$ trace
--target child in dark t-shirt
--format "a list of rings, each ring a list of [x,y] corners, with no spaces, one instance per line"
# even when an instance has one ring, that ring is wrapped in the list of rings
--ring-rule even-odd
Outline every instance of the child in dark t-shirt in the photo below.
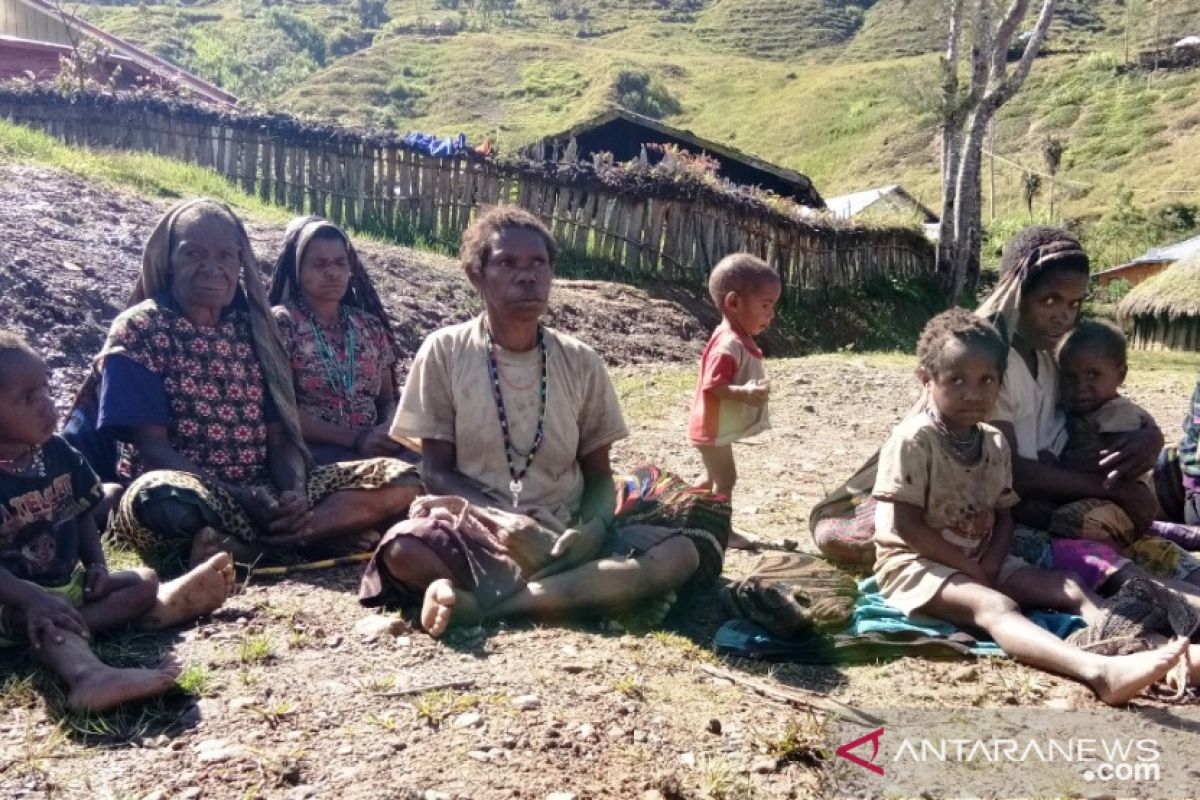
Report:
[[[232,591],[233,570],[227,554],[222,554],[161,588],[155,574],[147,568],[109,573],[92,510],[103,497],[102,484],[88,463],[55,432],[56,416],[46,368],[40,357],[19,337],[0,330],[0,647],[29,643],[36,658],[69,683],[68,704],[79,710],[97,711],[167,691],[179,671],[174,662],[147,669],[117,669],[100,662],[85,640],[89,635],[133,623],[150,630],[177,624],[217,608]]]

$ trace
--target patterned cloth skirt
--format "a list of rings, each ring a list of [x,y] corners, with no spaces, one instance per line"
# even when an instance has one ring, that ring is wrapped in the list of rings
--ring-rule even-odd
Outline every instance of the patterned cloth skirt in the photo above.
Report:
[[[186,564],[193,536],[203,527],[210,527],[252,543],[262,534],[236,499],[225,490],[191,473],[169,470],[156,470],[141,475],[128,488],[110,517],[107,533],[115,542],[133,549],[149,563],[157,565]],[[314,467],[308,474],[306,488],[309,505],[315,506],[336,492],[344,490],[368,491],[405,485],[419,486],[420,479],[415,467],[392,458],[372,458]],[[273,484],[262,484],[259,488],[275,498],[280,491]]]
[[[390,604],[419,608],[421,593],[412,593],[391,578],[380,556],[386,545],[400,537],[413,537],[431,549],[451,571],[455,585],[471,591],[485,610],[517,592],[528,582],[530,576],[550,562],[549,552],[561,531],[561,522],[539,519],[532,525],[522,523],[528,519],[500,508],[471,505],[461,498],[420,498],[414,503],[412,516],[387,533],[365,571],[360,588],[359,601],[368,606]],[[731,522],[731,506],[725,498],[692,487],[676,475],[645,464],[617,481],[616,511],[607,545],[599,557],[624,558],[637,556],[672,537],[685,536],[697,550],[700,565],[681,591],[709,589],[721,573]],[[428,513],[422,510],[426,504],[436,507]]]

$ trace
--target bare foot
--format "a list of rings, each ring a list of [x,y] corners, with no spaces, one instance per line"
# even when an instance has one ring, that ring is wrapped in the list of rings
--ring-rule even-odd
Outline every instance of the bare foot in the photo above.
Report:
[[[124,703],[160,695],[168,691],[181,671],[181,665],[170,658],[157,668],[145,669],[136,668],[122,669],[106,666],[80,679],[72,686],[68,696],[68,705],[76,711],[97,712],[105,711]]]
[[[229,538],[211,527],[204,527],[193,537],[189,563],[191,567],[196,567],[203,563],[216,554],[223,551],[221,545]]]
[[[1121,656],[1105,657],[1100,675],[1090,683],[1099,700],[1110,705],[1124,705],[1144,690],[1165,676],[1183,655],[1189,641],[1181,636],[1153,650]]]
[[[195,619],[220,607],[235,590],[235,574],[233,560],[228,552],[218,552],[207,560],[184,575],[165,584],[160,587],[156,604],[147,615],[139,621],[139,628],[154,630],[175,626]]]
[[[267,551],[266,548],[210,527],[203,527],[193,537],[189,562],[192,569],[201,566],[215,555],[222,552],[230,554],[235,562],[243,564],[251,564],[262,558]]]
[[[452,625],[470,625],[479,621],[481,615],[476,601],[470,593],[456,589],[448,579],[439,579],[430,584],[426,591],[421,614],[421,623],[424,630],[435,638],[439,637]]]

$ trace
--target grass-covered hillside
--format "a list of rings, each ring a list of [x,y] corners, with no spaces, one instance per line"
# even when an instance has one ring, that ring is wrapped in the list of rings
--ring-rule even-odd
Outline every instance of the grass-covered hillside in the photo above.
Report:
[[[505,150],[574,124],[617,102],[811,175],[825,196],[898,181],[936,207],[938,184],[935,135],[936,65],[945,29],[942,0],[327,0],[201,0],[168,5],[143,2],[90,7],[89,16],[116,33],[134,39],[260,104],[335,121],[491,137]],[[1001,112],[993,147],[1002,158],[1041,170],[1043,143],[1052,135],[1067,145],[1056,189],[1057,215],[1095,219],[1134,210],[1152,216],[1168,202],[1200,202],[1200,111],[1200,71],[1148,74],[1129,68],[1141,46],[1200,33],[1200,0],[1062,0],[1050,40],[1025,90]],[[1011,225],[1028,217],[1019,168],[996,160],[997,217]],[[1047,214],[1049,191],[1045,184],[1034,200],[1034,216]],[[990,205],[990,181],[985,183],[985,208]]]

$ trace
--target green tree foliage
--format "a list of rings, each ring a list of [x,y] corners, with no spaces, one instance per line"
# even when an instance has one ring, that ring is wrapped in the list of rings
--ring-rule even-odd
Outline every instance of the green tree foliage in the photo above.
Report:
[[[361,26],[368,29],[376,29],[381,27],[390,20],[387,10],[387,0],[357,0],[357,9]]]
[[[325,66],[326,58],[326,38],[322,30],[314,23],[289,10],[278,8],[270,8],[263,15],[264,21],[281,31],[301,49],[305,51],[317,65]]]
[[[656,119],[679,113],[683,109],[677,99],[660,83],[652,79],[648,72],[621,69],[617,72],[612,82],[611,95],[617,104],[642,115]]]
[[[1112,207],[1096,222],[1084,230],[1084,242],[1096,268],[1105,268],[1125,263],[1151,248],[1167,246],[1180,240],[1200,233],[1200,209],[1193,205],[1176,202],[1150,209],[1142,208],[1135,203],[1132,190],[1123,185],[1117,191]]]

